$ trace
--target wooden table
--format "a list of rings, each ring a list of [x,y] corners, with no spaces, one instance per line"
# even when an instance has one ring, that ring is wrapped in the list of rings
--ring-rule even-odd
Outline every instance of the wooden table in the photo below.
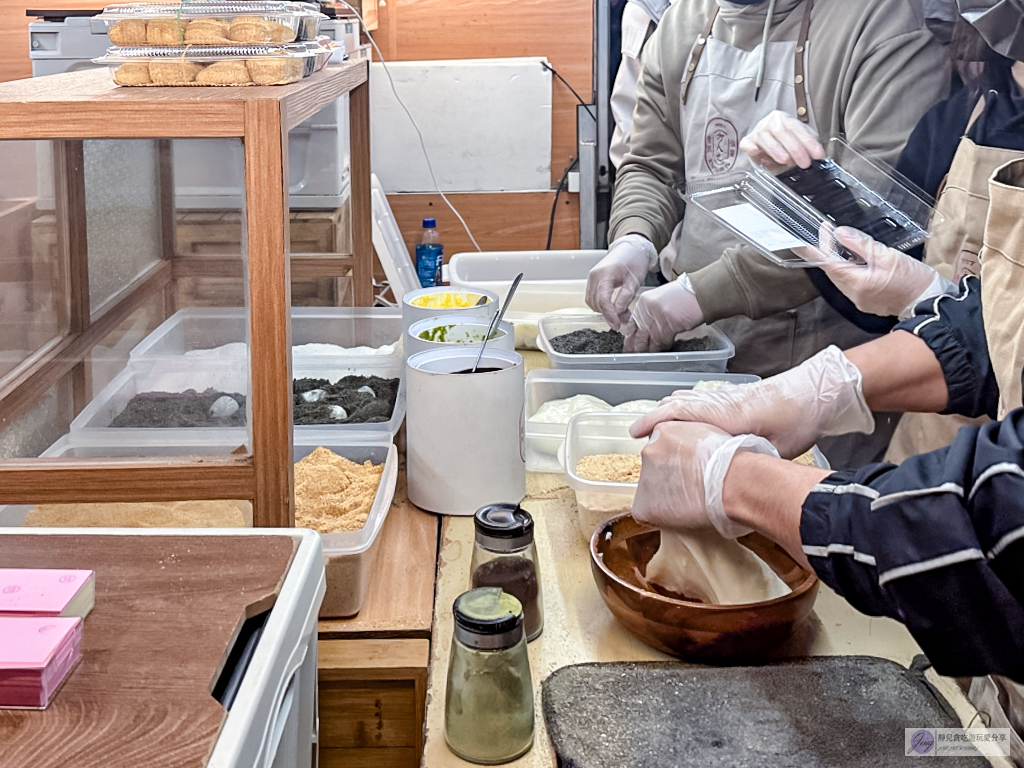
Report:
[[[224,707],[209,694],[244,618],[272,607],[290,565],[297,542],[288,536],[247,536],[243,546],[237,538],[208,535],[49,535],[39,533],[0,535],[0,562],[6,567],[44,567],[95,570],[96,604],[83,627],[83,658],[46,710],[0,710],[0,765],[4,768],[139,768],[181,768],[205,766],[227,716]]]
[[[528,474],[527,498],[522,504],[534,517],[545,613],[545,632],[528,646],[535,690],[536,736],[532,751],[509,765],[521,768],[554,768],[556,761],[546,730],[540,703],[541,682],[559,667],[587,662],[670,660],[667,656],[646,646],[623,629],[603,603],[591,574],[587,546],[576,520],[575,497],[561,475]],[[426,739],[422,764],[426,768],[442,768],[473,765],[454,756],[446,746],[444,736],[445,689],[453,629],[452,604],[457,595],[468,588],[474,532],[472,518],[446,518],[442,528],[427,711]],[[778,653],[780,658],[814,655],[871,655],[894,660],[906,666],[921,651],[904,626],[890,619],[864,616],[822,584],[812,617]],[[953,680],[929,673],[930,679],[954,706],[965,725],[976,713]]]
[[[407,498],[404,465],[400,472],[395,500],[382,530],[378,555],[364,607],[357,616],[347,619],[322,619],[319,624],[320,764],[323,768],[344,767],[402,768],[418,766],[422,752],[424,722],[440,518],[417,509]]]

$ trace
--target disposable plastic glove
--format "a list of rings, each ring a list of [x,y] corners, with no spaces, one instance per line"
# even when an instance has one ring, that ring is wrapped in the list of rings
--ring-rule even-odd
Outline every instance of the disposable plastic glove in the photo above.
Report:
[[[712,527],[725,537],[734,539],[751,531],[727,519],[722,501],[722,492],[724,481],[733,457],[737,451],[752,451],[777,456],[775,449],[765,439],[751,435],[733,437],[707,423],[662,423],[655,429],[647,446],[643,449],[641,475],[631,514],[637,521],[663,528],[682,530],[700,530]]]
[[[679,391],[661,401],[660,406],[640,419],[630,428],[631,435],[636,438],[650,434],[657,425],[667,421],[694,421],[708,423],[731,434],[755,434],[767,438],[785,459],[795,458],[810,449],[820,437],[855,432],[871,433],[874,428],[874,419],[863,396],[860,372],[836,346],[830,346],[793,369],[755,383],[720,388],[712,391]]]
[[[638,234],[629,234],[614,241],[605,257],[589,271],[586,292],[586,303],[593,310],[601,313],[612,328],[617,331],[629,318],[628,308],[648,275],[658,264],[658,252],[649,240]]]
[[[823,159],[825,155],[824,150],[818,138],[808,126],[792,115],[776,109],[764,117],[740,143],[740,149],[756,163],[775,173],[792,167],[809,168],[813,159]]]
[[[845,227],[836,228],[833,233],[830,226],[823,225],[819,232],[819,248],[801,248],[799,252],[809,261],[817,263],[826,273],[834,284],[863,312],[883,316],[909,317],[914,307],[922,301],[944,293],[954,293],[956,289],[953,283],[943,277],[931,267],[908,255],[888,247],[856,229]],[[859,264],[841,259],[837,254],[833,239],[862,258],[867,264]]]
[[[703,313],[698,303],[688,276],[684,273],[675,281],[643,294],[638,301],[624,331],[624,352],[655,352],[670,348],[678,333],[689,330],[703,323]]]

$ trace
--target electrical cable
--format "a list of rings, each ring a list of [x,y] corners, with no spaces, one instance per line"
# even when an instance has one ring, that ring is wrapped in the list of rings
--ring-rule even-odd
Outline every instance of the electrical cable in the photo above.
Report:
[[[441,189],[436,177],[429,155],[422,132],[409,109],[399,95],[394,81],[379,47],[367,27],[360,13],[344,0],[336,0],[342,5],[349,9],[359,20],[360,25],[378,56],[389,82],[391,90],[396,100],[402,108],[412,124],[417,134],[424,158],[434,186],[441,198],[457,218],[467,234],[477,251],[483,251],[463,217]]]
[[[542,60],[541,65],[548,70],[559,80],[564,84],[577,100],[586,110],[594,120],[596,122],[597,118],[590,105],[585,102],[571,85],[548,63]]]
[[[566,168],[556,188],[556,192],[551,211],[546,245],[544,250],[550,250],[553,236],[553,231],[559,197],[563,187],[567,185],[568,176],[571,172],[578,164],[579,158],[573,158]]]

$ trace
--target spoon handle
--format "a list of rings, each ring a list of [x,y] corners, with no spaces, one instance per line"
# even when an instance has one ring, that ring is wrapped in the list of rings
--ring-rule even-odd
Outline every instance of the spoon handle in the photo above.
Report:
[[[507,309],[518,286],[525,273],[519,273],[513,282],[502,306],[492,319],[488,327],[475,363],[471,372],[476,372],[482,358],[486,344],[491,335],[498,326]]]

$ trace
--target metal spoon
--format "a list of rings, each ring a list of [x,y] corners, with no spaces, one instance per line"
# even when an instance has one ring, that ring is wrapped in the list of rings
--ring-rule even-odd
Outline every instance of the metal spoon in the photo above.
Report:
[[[502,318],[505,313],[519,284],[525,273],[519,273],[512,283],[504,303],[492,319],[489,325],[486,333],[479,353],[471,372],[476,372],[483,355],[486,344],[494,331],[500,323]]]

